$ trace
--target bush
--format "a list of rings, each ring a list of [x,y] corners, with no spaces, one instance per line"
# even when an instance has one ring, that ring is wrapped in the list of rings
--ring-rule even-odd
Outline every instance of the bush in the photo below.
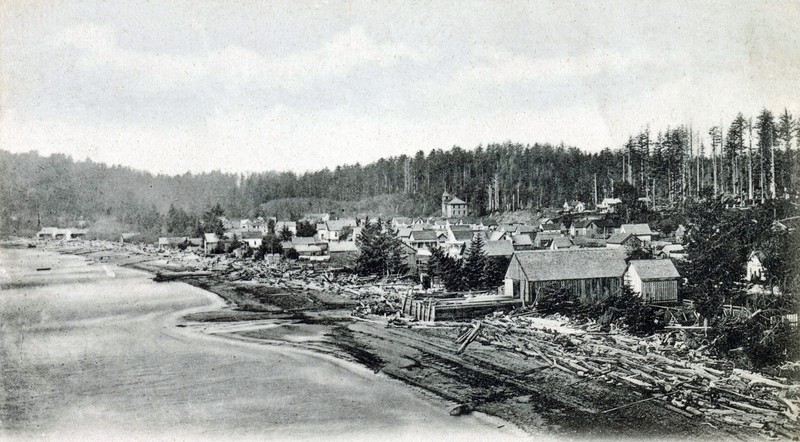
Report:
[[[746,357],[751,366],[758,368],[778,364],[788,360],[797,360],[800,356],[800,330],[792,327],[779,316],[773,316],[774,320],[762,313],[749,318],[722,317],[713,326],[715,333],[714,346],[722,355],[729,356],[732,352],[741,351]]]
[[[284,258],[292,260],[296,260],[299,259],[299,253],[297,252],[295,248],[289,248],[285,250],[283,254]]]
[[[551,285],[544,288],[537,298],[536,310],[544,314],[549,314],[558,313],[568,315],[572,315],[578,306],[579,302],[573,294],[567,289]]]

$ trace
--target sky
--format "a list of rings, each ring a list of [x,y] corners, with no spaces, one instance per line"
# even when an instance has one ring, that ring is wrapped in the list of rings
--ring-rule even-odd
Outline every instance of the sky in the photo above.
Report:
[[[85,159],[169,174],[218,170],[241,173],[271,170],[302,172],[345,164],[368,163],[384,157],[460,146],[467,149],[491,143],[564,143],[591,152],[620,147],[628,137],[647,125],[654,132],[685,123],[704,133],[710,126],[729,123],[739,111],[751,117],[763,108],[800,114],[800,57],[800,1],[718,1],[397,1],[116,1],[0,0],[0,149],[14,152],[65,153],[77,160]]]

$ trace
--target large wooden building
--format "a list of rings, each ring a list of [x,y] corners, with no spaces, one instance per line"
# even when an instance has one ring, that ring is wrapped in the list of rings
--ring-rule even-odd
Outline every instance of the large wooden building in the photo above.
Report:
[[[623,249],[591,249],[544,250],[516,252],[512,258],[505,276],[505,287],[506,293],[522,299],[524,305],[533,305],[545,288],[552,286],[567,288],[580,299],[602,298],[621,289],[627,265],[625,261],[626,255]]]

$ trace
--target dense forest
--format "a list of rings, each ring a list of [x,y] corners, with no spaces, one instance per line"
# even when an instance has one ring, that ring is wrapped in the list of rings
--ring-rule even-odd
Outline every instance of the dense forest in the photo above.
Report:
[[[467,201],[474,216],[502,211],[561,206],[565,200],[578,199],[591,205],[596,199],[626,194],[649,198],[651,207],[681,207],[689,201],[713,194],[725,194],[743,201],[769,199],[798,194],[798,124],[787,110],[777,116],[765,109],[752,119],[739,114],[727,126],[698,129],[684,124],[655,133],[646,127],[621,147],[590,154],[573,147],[544,144],[524,145],[507,142],[466,150],[456,146],[446,151],[438,149],[383,159],[367,165],[354,164],[297,175],[291,172],[263,172],[246,176],[219,172],[165,176],[87,161],[75,161],[66,155],[41,156],[34,152],[19,154],[0,151],[0,222],[4,230],[30,230],[42,225],[66,225],[110,218],[138,229],[151,231],[162,229],[170,208],[194,218],[218,203],[229,217],[277,216],[281,218],[296,217],[305,212],[356,211],[363,213],[380,206],[381,211],[412,216],[438,214],[441,193],[446,190]]]

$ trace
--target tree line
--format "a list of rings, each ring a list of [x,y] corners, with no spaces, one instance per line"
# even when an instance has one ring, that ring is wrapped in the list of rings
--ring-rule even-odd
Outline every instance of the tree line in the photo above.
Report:
[[[618,148],[588,154],[572,146],[544,144],[525,145],[508,142],[466,150],[458,146],[381,159],[365,166],[358,163],[301,174],[271,171],[244,175],[217,172],[166,176],[74,159],[58,154],[45,158],[34,152],[18,154],[0,151],[0,227],[65,224],[83,219],[91,222],[107,216],[146,231],[165,229],[164,219],[171,207],[196,218],[218,203],[230,218],[264,216],[299,217],[304,206],[296,203],[289,213],[268,213],[281,206],[272,203],[289,199],[304,201],[307,210],[316,212],[333,211],[337,201],[357,201],[391,196],[397,213],[410,216],[439,214],[441,192],[446,190],[467,201],[473,214],[479,216],[501,211],[561,206],[565,200],[575,199],[591,204],[595,200],[625,194],[648,198],[650,205],[681,207],[691,200],[728,193],[743,201],[765,200],[798,194],[798,124],[788,109],[776,116],[766,108],[753,118],[739,114],[730,123],[702,129],[683,124],[655,133],[646,127]]]

